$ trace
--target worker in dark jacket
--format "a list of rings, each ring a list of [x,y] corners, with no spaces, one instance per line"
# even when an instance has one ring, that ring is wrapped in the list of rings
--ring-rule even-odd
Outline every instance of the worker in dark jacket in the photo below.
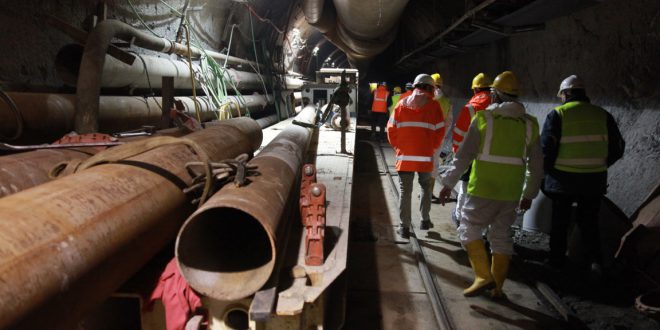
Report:
[[[607,111],[591,103],[585,92],[585,85],[581,78],[576,75],[572,75],[562,81],[557,96],[561,98],[563,104],[548,114],[542,131],[541,140],[544,157],[545,180],[542,189],[552,201],[552,225],[550,241],[550,265],[559,268],[565,264],[568,228],[573,203],[577,203],[577,221],[583,241],[588,248],[593,272],[600,273],[602,259],[598,222],[598,214],[601,200],[607,189],[607,168],[621,158],[625,147],[625,143],[614,119]]]

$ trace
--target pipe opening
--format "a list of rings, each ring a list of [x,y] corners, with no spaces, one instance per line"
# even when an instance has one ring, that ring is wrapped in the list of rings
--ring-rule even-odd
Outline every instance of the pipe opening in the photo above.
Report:
[[[242,308],[236,308],[228,311],[225,315],[223,320],[225,325],[228,329],[235,329],[240,330],[249,328],[249,319],[248,314],[246,310]]]
[[[58,76],[66,85],[76,86],[84,49],[82,45],[75,44],[64,45],[58,52],[55,61],[55,68]]]
[[[191,220],[181,232],[178,249],[179,261],[187,266],[203,270],[217,272],[239,272],[260,267],[268,263],[272,258],[270,240],[262,225],[255,219],[242,211],[230,208],[214,208],[200,214]]]
[[[269,278],[274,265],[273,244],[268,234],[260,222],[245,212],[231,208],[220,207],[208,209],[187,221],[182,228],[178,238],[176,250],[177,257],[182,274],[191,286],[202,293],[220,300],[230,300],[244,298],[256,292]]]

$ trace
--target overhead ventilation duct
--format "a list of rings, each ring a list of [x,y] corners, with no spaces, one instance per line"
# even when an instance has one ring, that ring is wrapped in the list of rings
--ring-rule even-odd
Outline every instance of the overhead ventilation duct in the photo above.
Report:
[[[351,63],[355,66],[363,69],[373,57],[384,51],[395,40],[399,18],[409,0],[393,0],[389,1],[375,0],[354,1],[346,0],[305,0],[303,4],[303,12],[308,23],[318,29],[330,41],[347,54]]]

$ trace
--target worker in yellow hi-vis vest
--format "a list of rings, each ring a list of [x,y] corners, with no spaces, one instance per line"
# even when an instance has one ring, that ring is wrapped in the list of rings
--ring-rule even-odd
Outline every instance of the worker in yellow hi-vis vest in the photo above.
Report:
[[[561,98],[562,105],[557,107],[547,115],[541,137],[544,159],[545,177],[543,191],[552,201],[552,222],[550,242],[550,265],[557,268],[562,267],[565,261],[568,227],[573,203],[577,203],[578,225],[590,257],[592,274],[597,276],[601,275],[602,252],[599,233],[598,218],[600,202],[607,189],[607,168],[622,157],[625,147],[625,143],[612,115],[600,107],[592,104],[587,96],[583,80],[574,74],[562,81],[557,96]]]
[[[442,204],[448,199],[453,188],[471,163],[472,169],[468,183],[467,192],[459,226],[457,230],[461,243],[466,250],[475,275],[474,283],[463,291],[465,296],[474,296],[492,288],[491,295],[494,299],[504,297],[502,287],[506,278],[513,249],[511,226],[516,218],[516,208],[523,210],[529,209],[532,200],[538,194],[543,173],[543,158],[539,140],[539,128],[536,118],[525,113],[525,107],[518,101],[519,83],[513,72],[505,71],[495,78],[491,94],[494,103],[484,111],[477,112],[461,145],[456,154],[451,168],[442,178],[443,187],[440,194]],[[492,256],[492,267],[482,237],[483,230],[487,228]]]

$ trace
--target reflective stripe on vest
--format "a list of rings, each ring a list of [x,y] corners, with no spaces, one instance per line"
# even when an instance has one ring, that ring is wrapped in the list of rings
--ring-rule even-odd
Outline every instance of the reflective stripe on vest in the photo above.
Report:
[[[503,117],[488,111],[478,111],[475,116],[475,120],[472,124],[477,126],[481,134],[480,150],[474,161],[468,185],[468,194],[483,198],[507,201],[516,201],[520,199],[522,193],[525,177],[527,155],[531,146],[538,137],[538,123],[531,117],[526,115],[519,118]]]
[[[469,112],[470,118],[469,116],[471,122],[472,118],[473,119],[476,112],[476,111],[472,105],[468,103],[467,106]]]
[[[602,172],[607,170],[606,160],[608,152],[607,112],[601,108],[582,101],[572,101],[560,106],[555,109],[561,118],[562,131],[557,158],[555,162],[555,168],[562,171],[576,173],[589,173]]]
[[[425,128],[431,130],[438,130],[444,127],[446,123],[442,122],[434,125],[434,124],[423,122],[398,122],[398,124],[395,120],[391,119],[390,122],[398,128],[407,127],[414,127]]]
[[[556,164],[560,165],[573,166],[606,166],[606,160],[601,158],[582,158],[580,159],[557,159],[555,163]]]
[[[396,158],[397,160],[406,161],[425,162],[432,162],[432,157],[424,156],[415,156],[404,155],[400,156],[397,156]]]
[[[464,131],[463,131],[457,127],[454,128],[454,133],[462,137],[463,137],[468,133]]]
[[[482,151],[477,155],[477,159],[484,161],[503,164],[518,165],[523,165],[526,157],[527,151],[530,145],[532,132],[532,123],[530,119],[525,118],[526,131],[525,138],[525,147],[523,151],[522,157],[512,157],[491,155],[491,148],[493,137],[494,125],[493,120],[493,116],[491,112],[485,112],[484,116],[486,120],[486,134]]]
[[[580,136],[571,136],[567,137],[563,136],[560,140],[560,143],[570,143],[591,142],[595,142],[608,141],[608,136],[606,135],[584,135]]]

